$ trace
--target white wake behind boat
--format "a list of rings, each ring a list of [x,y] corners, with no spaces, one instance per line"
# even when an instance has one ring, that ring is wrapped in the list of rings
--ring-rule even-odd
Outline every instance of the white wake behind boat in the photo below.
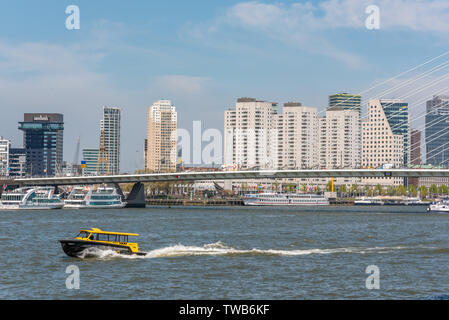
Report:
[[[243,201],[244,205],[251,206],[310,206],[325,205],[329,205],[329,201],[324,195],[312,194],[281,193],[260,193],[258,194],[249,194],[245,195]]]

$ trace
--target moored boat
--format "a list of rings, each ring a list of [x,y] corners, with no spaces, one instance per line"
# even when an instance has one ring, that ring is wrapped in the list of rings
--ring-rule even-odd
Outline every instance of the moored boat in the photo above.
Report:
[[[64,208],[67,209],[93,209],[91,208],[103,209],[124,208],[127,203],[122,201],[122,196],[118,194],[115,188],[109,187],[100,187],[95,190],[89,188],[75,187],[68,196],[68,197],[64,202]]]
[[[244,205],[251,206],[308,206],[325,205],[329,205],[329,201],[326,196],[322,195],[315,194],[277,193],[261,193],[257,194],[250,194],[246,195],[243,199]]]
[[[63,201],[60,199],[60,195],[55,194],[55,189],[52,187],[21,187],[10,192],[6,192],[2,194],[0,202],[0,210],[38,210],[61,209],[64,205]]]
[[[430,207],[427,208],[427,212],[432,213],[449,213],[449,199],[442,199],[442,200],[435,202],[434,202],[428,206]]]

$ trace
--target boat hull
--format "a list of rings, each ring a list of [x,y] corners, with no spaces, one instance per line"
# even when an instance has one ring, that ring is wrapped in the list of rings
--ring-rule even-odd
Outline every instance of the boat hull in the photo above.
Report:
[[[435,206],[431,205],[428,209],[427,207],[427,212],[430,213],[444,213],[449,214],[449,208],[445,207],[447,208],[438,207],[440,206]]]
[[[63,208],[63,204],[57,204],[55,205],[37,206],[29,205],[31,206],[15,205],[16,206],[8,205],[0,205],[0,210],[52,210],[61,209]]]
[[[65,204],[63,208],[66,209],[120,209],[125,207],[126,205],[126,203],[120,203],[122,204],[112,205],[81,205]]]
[[[244,201],[244,205],[247,206],[311,206],[309,207],[318,206],[327,206],[330,204],[325,202],[319,203],[285,203],[267,202],[263,202],[259,201],[259,202],[248,201]]]
[[[68,256],[77,258],[82,256],[83,252],[87,249],[91,249],[92,248],[102,250],[110,250],[115,251],[120,254],[124,254],[133,255],[133,254],[140,255],[145,255],[145,253],[139,252],[136,253],[131,251],[131,250],[128,246],[105,243],[93,241],[89,241],[73,239],[68,239],[64,240],[58,240],[61,244],[63,250]]]

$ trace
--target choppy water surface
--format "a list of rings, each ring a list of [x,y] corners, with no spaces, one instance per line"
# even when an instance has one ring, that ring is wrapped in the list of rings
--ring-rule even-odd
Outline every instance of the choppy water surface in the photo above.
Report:
[[[112,210],[67,210],[20,212],[0,211],[0,299],[332,299],[416,299],[445,297],[449,292],[449,214],[428,215],[422,208],[396,207],[332,207],[308,209],[304,208],[257,208],[238,207],[216,208],[185,208],[180,207]],[[113,252],[90,252],[91,258],[77,259],[65,256],[57,240],[74,236],[80,228],[98,227],[104,230],[139,233],[140,249],[149,253],[139,257],[120,255]],[[380,269],[380,290],[366,290],[366,267],[374,264]],[[66,289],[66,267],[76,265],[80,271],[80,290]]]

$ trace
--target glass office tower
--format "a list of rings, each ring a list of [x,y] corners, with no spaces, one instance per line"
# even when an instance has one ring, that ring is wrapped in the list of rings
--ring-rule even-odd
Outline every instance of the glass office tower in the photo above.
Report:
[[[64,123],[62,114],[48,113],[24,113],[24,122],[19,122],[19,129],[24,132],[23,141],[26,157],[26,174],[34,176],[54,176],[61,171],[63,159],[63,137]]]
[[[426,105],[425,128],[426,152],[426,162],[427,164],[448,166],[449,162],[449,96],[436,96],[431,100],[427,101]]]

